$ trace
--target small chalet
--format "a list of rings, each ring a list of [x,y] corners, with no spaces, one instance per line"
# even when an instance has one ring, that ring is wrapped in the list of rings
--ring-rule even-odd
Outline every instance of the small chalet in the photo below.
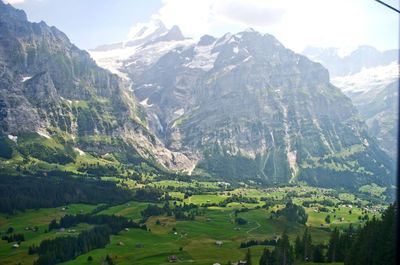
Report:
[[[177,262],[178,261],[178,257],[174,255],[172,255],[168,257],[168,261],[172,263],[173,262]]]

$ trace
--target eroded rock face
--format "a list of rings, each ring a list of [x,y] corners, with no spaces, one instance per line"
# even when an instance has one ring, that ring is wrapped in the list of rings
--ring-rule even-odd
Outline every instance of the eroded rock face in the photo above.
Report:
[[[398,83],[400,75],[399,70],[399,62],[398,58],[399,50],[389,50],[381,52],[372,47],[362,46],[346,56],[340,57],[337,49],[329,49],[307,48],[303,53],[312,59],[321,62],[329,71],[332,75],[331,82],[336,86],[341,89],[344,94],[350,98],[362,117],[366,122],[368,126],[370,135],[375,137],[382,148],[386,152],[395,160],[397,159],[397,139],[398,117]]]
[[[134,97],[127,89],[128,85],[117,76],[97,66],[87,52],[80,50],[70,42],[66,35],[54,27],[47,26],[44,22],[36,23],[28,22],[25,13],[1,2],[0,3],[0,125],[2,134],[16,135],[26,132],[65,132],[75,139],[77,145],[86,150],[93,151],[101,154],[112,150],[116,152],[133,152],[173,169],[190,169],[193,162],[183,155],[174,153],[164,148],[163,144],[146,128],[144,119],[139,118],[139,108]],[[121,139],[121,142],[100,141],[93,139]]]
[[[146,111],[150,129],[172,150],[202,158],[196,167],[217,176],[243,178],[258,178],[269,182],[286,183],[291,181],[302,180],[321,185],[354,187],[363,183],[374,181],[387,184],[393,181],[390,160],[368,135],[365,124],[357,118],[356,111],[349,99],[330,83],[328,71],[319,64],[287,49],[272,36],[250,30],[233,35],[228,33],[219,39],[206,35],[197,43],[177,44],[144,67],[138,67],[138,54],[133,54],[120,70],[132,78],[134,93]],[[151,50],[152,45],[162,45],[153,42],[147,49]]]

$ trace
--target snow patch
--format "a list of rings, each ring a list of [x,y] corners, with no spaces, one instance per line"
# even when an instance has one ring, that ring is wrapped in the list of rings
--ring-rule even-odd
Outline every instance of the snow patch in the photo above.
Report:
[[[70,104],[71,104],[73,103],[74,102],[68,99],[66,99],[62,97],[61,98],[60,96],[61,100],[65,101]]]
[[[217,47],[227,43],[230,41],[231,41],[233,35],[230,33],[226,33],[224,36],[217,40],[215,47]]]
[[[157,42],[152,44],[146,45],[147,44],[142,45],[142,44],[135,46],[125,46],[111,50],[101,51],[89,51],[90,55],[96,62],[100,66],[125,79],[129,79],[127,74],[120,70],[126,67],[133,65],[150,65],[156,62],[160,58],[167,53],[179,47],[186,47],[193,44],[194,40],[188,39],[187,40],[175,41]]]
[[[154,104],[149,105],[148,102],[149,98],[147,98],[138,103],[145,107],[152,107],[153,105]]]
[[[252,56],[251,55],[249,56],[242,61],[245,62],[246,62],[250,60],[251,58],[252,60]]]
[[[385,87],[399,78],[399,66],[396,62],[385,66],[381,66],[370,68],[364,68],[359,72],[355,74],[351,75],[341,76],[333,78],[331,81],[334,85],[342,89],[345,94],[350,93],[365,93],[374,90],[378,87]]]
[[[87,154],[85,152],[80,149],[76,147],[73,149],[80,154],[79,155],[83,156],[83,155]]]
[[[185,113],[183,108],[181,108],[179,109],[175,111],[174,110],[174,114],[179,115],[177,116],[181,116]]]
[[[237,54],[239,53],[239,49],[236,45],[233,49],[233,51],[236,55]]]
[[[24,76],[22,79],[22,81],[23,83],[31,79],[33,77],[31,76]]]
[[[8,134],[8,138],[12,141],[16,143],[17,143],[18,137],[19,136],[9,135]]]
[[[46,131],[42,130],[37,130],[39,131],[36,131],[39,135],[45,138],[50,139],[51,137]]]
[[[218,52],[212,52],[213,48],[214,48],[212,44],[208,46],[199,46],[194,48],[195,55],[192,60],[192,61],[184,65],[185,66],[191,68],[198,68],[206,71],[211,70],[214,66],[214,64],[219,54]]]

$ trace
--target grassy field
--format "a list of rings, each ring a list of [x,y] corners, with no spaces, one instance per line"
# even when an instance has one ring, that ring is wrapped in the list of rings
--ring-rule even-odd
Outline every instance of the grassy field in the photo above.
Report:
[[[260,240],[269,239],[280,236],[285,229],[293,242],[295,237],[302,234],[306,226],[296,223],[286,221],[283,217],[275,218],[272,212],[285,206],[278,203],[271,207],[262,208],[266,199],[278,201],[282,199],[288,194],[296,192],[293,196],[293,201],[300,205],[305,201],[312,200],[316,202],[305,209],[309,216],[306,224],[309,228],[314,243],[328,243],[330,233],[326,229],[336,227],[342,228],[347,226],[351,223],[357,225],[363,222],[359,220],[359,216],[365,216],[365,210],[354,205],[340,205],[341,201],[359,200],[351,194],[343,193],[332,195],[332,191],[307,187],[284,187],[280,188],[260,189],[240,188],[229,191],[210,192],[190,196],[184,199],[184,194],[180,192],[170,192],[170,196],[184,200],[177,204],[190,203],[200,205],[210,203],[220,203],[230,196],[239,195],[257,199],[257,203],[247,203],[231,202],[225,207],[215,206],[204,208],[201,215],[192,220],[177,221],[174,217],[162,216],[152,216],[146,222],[149,231],[137,229],[125,230],[111,237],[111,242],[103,249],[93,250],[71,261],[64,263],[69,265],[90,264],[87,260],[90,255],[93,259],[92,264],[100,264],[107,254],[113,257],[116,264],[139,264],[143,265],[152,264],[169,264],[167,257],[174,254],[179,257],[179,264],[195,264],[202,265],[217,263],[225,264],[229,261],[236,261],[245,257],[246,249],[239,249],[240,243],[254,239]],[[85,224],[80,224],[73,228],[75,232],[61,232],[57,231],[45,232],[51,219],[60,219],[64,214],[90,213],[97,205],[72,204],[66,207],[32,210],[10,216],[0,214],[0,230],[3,234],[9,227],[13,227],[16,233],[23,233],[26,239],[17,250],[12,248],[12,244],[5,241],[0,241],[0,264],[32,264],[37,257],[27,255],[28,247],[34,244],[39,245],[42,240],[67,235],[74,235],[92,226]],[[141,219],[141,211],[147,207],[148,203],[131,201],[126,203],[110,207],[97,214],[120,215],[137,221]],[[172,181],[159,182],[154,186],[207,185],[212,188],[216,184],[204,183],[191,183]],[[251,246],[253,264],[257,264],[264,246]],[[329,212],[323,212],[316,210],[323,206],[318,203],[328,199],[340,206],[325,207]],[[248,221],[243,226],[235,223],[235,217],[240,217]],[[331,217],[331,224],[326,223],[325,218],[328,213]],[[38,231],[25,230],[26,228],[38,226]],[[215,241],[223,241],[222,247],[217,246]],[[371,217],[374,213],[368,210],[367,214]],[[236,215],[234,210],[244,210]],[[318,265],[311,263],[306,263],[310,265]]]
[[[61,236],[72,235],[76,235],[81,231],[89,229],[92,226],[85,224],[80,224],[76,227],[70,229],[76,231],[65,232],[55,231],[47,232],[48,226],[51,220],[60,218],[66,214],[89,213],[97,206],[80,204],[72,204],[67,207],[49,208],[47,209],[31,210],[11,216],[4,215],[0,215],[0,230],[2,233],[10,227],[14,228],[14,233],[24,233],[25,241],[21,243],[20,248],[12,248],[13,243],[9,243],[3,240],[0,241],[0,264],[4,265],[21,263],[22,264],[32,264],[37,257],[28,255],[28,248],[32,245],[39,245],[41,241]],[[35,228],[36,226],[38,231],[28,230],[28,228]]]
[[[169,264],[167,257],[171,255],[177,255],[181,260],[180,264],[211,264],[218,262],[222,264],[244,258],[247,249],[239,249],[240,243],[251,239],[263,239],[278,236],[286,229],[292,239],[304,230],[304,226],[287,223],[277,220],[268,220],[268,213],[264,210],[253,210],[239,215],[248,220],[248,224],[242,226],[237,230],[238,226],[233,221],[233,212],[229,209],[215,207],[193,221],[176,221],[171,217],[152,217],[146,222],[150,231],[135,230],[125,231],[116,236],[112,236],[112,242],[104,249],[91,251],[75,260],[64,264],[87,264],[87,256],[92,256],[95,261],[100,261],[105,255],[109,254],[113,256],[118,264]],[[328,236],[327,232],[316,229],[311,229],[312,235],[326,241]],[[258,260],[264,247],[255,245],[252,249],[254,260]],[[219,247],[214,243],[218,240],[223,241],[223,245]],[[142,244],[144,248],[137,248],[136,244]],[[162,225],[156,225],[156,220],[160,221]],[[172,229],[176,228],[176,235]]]

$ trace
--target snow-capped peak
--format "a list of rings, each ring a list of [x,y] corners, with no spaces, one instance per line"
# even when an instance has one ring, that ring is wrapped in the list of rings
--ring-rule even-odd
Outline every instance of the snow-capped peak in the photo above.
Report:
[[[193,41],[184,37],[178,26],[174,26],[170,29],[166,28],[162,21],[153,18],[149,23],[139,23],[131,29],[129,37],[126,41],[109,45],[103,45],[95,49],[89,51],[93,59],[102,67],[107,69],[125,79],[129,79],[123,68],[124,65],[133,67],[137,64],[144,65],[150,65],[167,53],[177,47],[191,45]]]
[[[122,47],[130,47],[134,46],[147,45],[156,42],[177,41],[186,40],[182,33],[179,27],[175,25],[170,29],[166,28],[162,21],[154,19],[147,23],[139,23],[131,29],[128,40],[123,43]]]
[[[134,40],[147,38],[156,35],[156,38],[157,37],[168,31],[168,30],[165,26],[162,21],[157,19],[154,19],[149,22],[145,23],[139,23],[134,26],[131,30],[129,34],[129,40]]]

